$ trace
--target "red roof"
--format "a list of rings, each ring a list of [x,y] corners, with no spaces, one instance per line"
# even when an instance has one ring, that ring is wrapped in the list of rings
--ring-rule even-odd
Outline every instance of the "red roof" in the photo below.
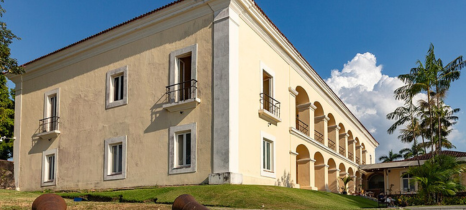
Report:
[[[169,7],[186,0],[177,0],[173,2],[149,12],[144,14],[122,23],[107,29],[96,34],[83,39],[79,41],[62,48],[40,57],[28,62],[22,65],[28,65],[32,63],[54,54],[79,44],[93,38],[106,33],[112,30],[132,22],[152,14]],[[311,65],[297,49],[281,31],[271,20],[265,13],[257,4],[254,0],[251,0],[254,5],[271,24],[283,37],[293,48],[306,63],[313,69],[315,69]],[[379,143],[365,127],[346,105],[335,93],[328,85],[320,76],[319,74],[316,74],[323,82],[337,97],[342,103],[350,112],[376,142]]]
[[[452,151],[441,151],[440,154],[445,155],[456,157],[466,157],[466,152]],[[423,155],[411,158],[399,161],[397,162],[406,161],[425,160],[431,159],[432,157],[432,153],[428,153]],[[394,160],[393,162],[395,162]]]

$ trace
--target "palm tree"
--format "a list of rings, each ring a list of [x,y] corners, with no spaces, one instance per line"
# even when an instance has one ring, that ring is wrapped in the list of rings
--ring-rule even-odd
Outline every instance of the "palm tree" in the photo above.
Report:
[[[418,144],[417,145],[417,141],[414,141],[412,146],[410,147],[412,148],[405,148],[401,150],[400,150],[399,154],[402,155],[404,159],[408,159],[413,157],[425,154],[425,150]]]
[[[401,157],[403,156],[398,153],[394,153],[393,150],[390,150],[388,156],[383,156],[379,157],[379,161],[381,161],[385,163],[386,162],[390,162],[395,160],[399,158],[403,158]]]
[[[351,181],[353,181],[353,178],[349,176],[344,177],[340,178],[342,181],[344,185],[343,189],[342,187],[343,191],[343,194],[347,194],[347,184]]]

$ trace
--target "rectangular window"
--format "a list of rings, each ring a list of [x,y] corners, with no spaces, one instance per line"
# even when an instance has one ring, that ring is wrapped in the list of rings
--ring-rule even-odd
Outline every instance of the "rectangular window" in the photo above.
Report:
[[[112,174],[121,174],[122,170],[122,148],[123,148],[122,144],[117,144],[119,145],[113,145],[111,146],[112,160],[111,159],[112,163]]]
[[[114,101],[124,100],[123,99],[123,94],[124,88],[123,90],[124,84],[124,75],[120,75],[115,77],[114,78],[113,89]]]
[[[274,112],[273,107],[274,103],[273,98],[273,77],[264,70],[263,71],[263,82],[262,84],[264,97],[263,100],[263,109],[264,109],[272,113]]]
[[[60,92],[59,88],[52,90],[45,93],[44,98],[44,112],[43,119],[41,119],[39,123],[40,127],[40,131],[43,133],[52,131],[59,130],[58,124],[59,118],[59,112]]]
[[[191,124],[182,125],[174,126],[169,128],[169,166],[169,174],[174,174],[189,173],[196,172],[197,168],[196,159],[196,132],[196,122]]]
[[[263,142],[263,170],[272,172],[273,170],[273,149],[273,143],[269,141],[264,139]]]
[[[402,176],[403,190],[405,192],[415,192],[415,184],[413,180],[414,180],[411,176],[410,174],[406,173],[405,172]]]
[[[47,164],[48,170],[47,181],[50,182],[54,180],[55,178],[55,156],[54,154],[52,155],[47,156]]]
[[[184,133],[182,134],[177,134],[176,146],[177,160],[177,167],[181,167],[188,166],[191,164],[191,133]]]
[[[128,99],[127,95],[128,91],[128,65],[120,68],[107,72],[106,76],[107,80],[106,83],[106,107],[107,109],[124,105],[128,104]]]
[[[42,154],[42,173],[41,186],[52,186],[56,185],[57,171],[57,158],[58,150],[56,149],[52,149],[50,150],[44,151]]]
[[[179,73],[178,71],[179,76],[178,80],[179,84],[178,101],[182,101],[190,99],[192,94],[191,91],[192,84],[191,80],[193,79],[192,77],[191,70],[191,66],[192,60],[191,55],[190,53],[188,57],[178,58],[179,64]]]
[[[180,102],[193,99],[196,99],[197,95],[197,44],[176,50],[170,53],[169,76],[169,84],[167,87],[167,94],[169,102],[172,103]]]
[[[110,138],[105,140],[104,163],[104,180],[117,180],[126,178],[126,165],[127,159],[126,153],[127,149],[126,144],[127,146],[127,136],[122,136],[118,137]]]
[[[52,130],[57,130],[57,97],[58,96],[54,95],[50,97],[50,108],[49,113],[50,111],[50,117],[48,121],[50,122],[49,125],[49,129]]]

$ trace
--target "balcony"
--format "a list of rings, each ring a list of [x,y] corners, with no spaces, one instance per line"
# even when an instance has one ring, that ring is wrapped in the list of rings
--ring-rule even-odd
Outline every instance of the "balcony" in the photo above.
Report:
[[[201,101],[197,95],[197,80],[193,79],[187,81],[172,85],[166,86],[166,92],[167,100],[168,104],[163,105],[163,108],[170,112],[175,112],[190,109],[194,109],[199,105]]]
[[[367,162],[363,160],[362,163],[362,165],[365,165],[366,163]]]
[[[302,121],[297,118],[296,119],[296,128],[301,132],[309,136],[309,125],[308,125]]]
[[[324,138],[323,134],[322,134],[316,130],[314,130],[315,134],[314,132],[314,139],[322,144],[324,144]]]
[[[344,148],[341,146],[339,146],[339,153],[344,156],[345,156],[345,148]]]
[[[354,157],[352,152],[348,152],[348,159],[349,159],[353,161],[354,160],[353,157]]]
[[[281,122],[280,115],[280,102],[276,100],[270,96],[264,93],[261,93],[260,96],[261,109],[259,111],[259,116],[270,123],[275,125],[279,122]]]
[[[336,145],[334,141],[330,139],[328,139],[328,147],[334,151],[336,151]]]
[[[46,118],[39,120],[39,132],[35,134],[35,137],[38,137],[42,139],[48,139],[57,137],[60,133],[59,128],[59,118],[58,116],[54,116],[52,117]]]
[[[360,158],[358,157],[356,157],[356,163],[359,164],[360,164]]]

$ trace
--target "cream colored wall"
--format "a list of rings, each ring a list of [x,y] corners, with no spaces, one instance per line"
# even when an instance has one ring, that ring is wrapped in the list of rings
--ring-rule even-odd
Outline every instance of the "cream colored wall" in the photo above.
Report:
[[[23,82],[23,103],[22,107],[20,189],[28,191],[33,190],[41,190],[41,162],[42,152],[49,149],[58,148],[57,185],[49,188],[62,190],[71,189],[109,188],[150,185],[199,184],[205,180],[211,172],[211,136],[212,100],[211,96],[212,60],[212,13],[151,35],[84,60],[64,66],[56,71]],[[162,109],[165,98],[165,86],[169,84],[169,53],[194,44],[198,44],[198,63],[197,67],[198,93],[202,101],[200,105],[193,110],[186,110],[182,114],[178,112],[170,113]],[[197,122],[197,172],[177,175],[168,175],[168,127]],[[127,135],[127,179],[112,181],[103,181],[104,149],[104,140],[108,138]],[[60,88],[60,136],[52,141],[32,139],[38,127],[39,119],[43,118],[44,93],[56,88]],[[105,110],[105,101],[106,73],[111,70],[128,65],[128,105]],[[98,49],[109,47],[128,37],[126,36],[84,52],[60,63],[63,64]],[[51,66],[46,66],[39,70],[46,70]],[[136,33],[145,33],[146,28]]]
[[[358,137],[367,147],[368,153],[374,154],[375,148],[357,126],[351,123],[349,119],[314,83],[309,81],[309,76],[303,76],[291,61],[279,55],[275,49],[261,38],[247,23],[244,18],[239,22],[240,58],[240,73],[239,99],[240,109],[239,146],[240,150],[239,167],[244,179],[243,184],[264,184],[273,185],[283,178],[290,175],[292,181],[296,183],[296,157],[289,153],[295,151],[297,146],[301,144],[305,145],[309,150],[312,159],[317,151],[322,153],[326,164],[331,157],[335,160],[336,164],[345,163],[346,169],[350,167],[357,171],[357,165],[347,162],[341,158],[329,153],[302,139],[290,134],[290,127],[294,128],[296,123],[295,116],[296,109],[295,104],[295,99],[288,90],[289,86],[294,89],[298,86],[303,87],[309,96],[311,102],[318,102],[322,104],[325,115],[331,113],[335,116],[336,124],[343,123],[347,130],[351,130],[354,137]],[[274,71],[275,94],[274,98],[281,102],[280,113],[281,122],[276,125],[270,124],[265,120],[259,117],[261,85],[261,62]],[[261,159],[260,155],[261,141],[260,136],[261,130],[276,137],[275,149],[276,177],[272,178],[261,176]],[[311,163],[311,180],[314,179],[314,171]]]

